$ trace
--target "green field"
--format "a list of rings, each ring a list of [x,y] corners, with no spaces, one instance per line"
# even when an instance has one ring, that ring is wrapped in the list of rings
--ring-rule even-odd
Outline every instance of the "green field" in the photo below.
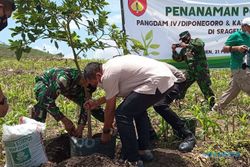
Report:
[[[196,130],[196,135],[198,142],[192,153],[195,162],[200,163],[204,166],[230,166],[234,163],[238,163],[244,166],[249,166],[250,150],[250,98],[245,93],[241,93],[227,108],[222,115],[216,112],[209,111],[208,105],[204,99],[201,92],[195,83],[188,91],[184,100],[173,103],[171,106],[176,113],[183,117],[194,117],[199,121]],[[5,118],[0,118],[0,138],[2,138],[2,124],[12,125],[18,123],[19,116],[29,116],[28,111],[28,107],[36,103],[33,92],[34,82],[34,77],[40,74],[45,70],[52,67],[75,67],[73,60],[59,59],[56,57],[51,57],[45,52],[46,57],[34,55],[29,58],[25,58],[18,62],[12,55],[5,57],[6,53],[0,54],[0,81],[3,89],[8,98],[10,106],[10,111]],[[154,127],[157,131],[160,138],[160,146],[165,149],[170,147],[174,142],[171,137],[173,133],[157,114],[150,108],[149,114]],[[221,96],[223,91],[227,89],[230,79],[230,69],[211,69],[212,86],[217,98]],[[203,153],[210,152],[222,152],[225,151],[236,151],[241,153],[239,159],[224,158],[206,159],[203,161],[197,162],[197,158]],[[62,112],[76,122],[77,118],[77,106],[65,98],[61,97],[57,99],[57,103]],[[64,133],[63,127],[51,117],[49,117],[47,123],[46,137],[50,137],[51,134],[57,134]],[[92,118],[93,132],[98,132],[102,128],[102,124]],[[220,58],[211,59],[210,62],[216,62],[219,67],[228,61],[225,56]],[[91,60],[80,60],[80,65],[82,68]],[[100,97],[104,92],[99,90],[94,94],[94,98]],[[0,154],[0,167],[5,163],[4,155]],[[0,152],[2,152],[2,146],[0,142]]]

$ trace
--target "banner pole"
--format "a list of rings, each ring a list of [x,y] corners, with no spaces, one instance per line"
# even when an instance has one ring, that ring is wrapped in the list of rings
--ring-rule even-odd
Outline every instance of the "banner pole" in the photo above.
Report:
[[[124,11],[123,0],[120,0],[121,11],[122,23],[122,29],[125,34],[126,34],[125,25]]]

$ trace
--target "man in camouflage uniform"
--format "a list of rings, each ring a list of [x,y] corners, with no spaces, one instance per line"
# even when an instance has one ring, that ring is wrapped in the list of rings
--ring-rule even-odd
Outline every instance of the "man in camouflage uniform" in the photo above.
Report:
[[[182,93],[180,98],[184,98],[187,90],[196,80],[202,92],[205,97],[209,102],[210,109],[212,108],[215,102],[215,99],[214,94],[211,88],[211,83],[208,65],[207,60],[205,53],[204,46],[205,46],[204,42],[200,39],[198,38],[192,39],[190,33],[187,31],[183,31],[185,32],[180,33],[179,37],[182,42],[178,46],[175,44],[172,45],[172,51],[173,55],[172,56],[174,60],[179,62],[184,61],[185,61],[187,65],[186,76],[186,83],[183,87],[182,89]],[[178,54],[176,50],[177,46],[182,48]]]
[[[34,90],[37,101],[37,103],[32,110],[31,117],[36,120],[41,122],[45,122],[47,113],[48,112],[58,121],[62,121],[68,133],[73,136],[81,137],[83,129],[87,119],[87,115],[83,107],[83,103],[85,102],[85,98],[84,86],[86,83],[82,73],[81,73],[76,69],[50,68],[52,69],[47,70],[44,74],[35,78],[35,82],[36,82]],[[76,129],[71,120],[66,117],[59,109],[56,105],[55,100],[60,94],[66,97],[74,102],[80,106],[81,108],[78,124],[78,126]],[[104,118],[104,114],[102,108],[97,109],[92,111],[92,115],[99,120],[103,122]],[[94,92],[96,88],[88,87],[90,93]]]

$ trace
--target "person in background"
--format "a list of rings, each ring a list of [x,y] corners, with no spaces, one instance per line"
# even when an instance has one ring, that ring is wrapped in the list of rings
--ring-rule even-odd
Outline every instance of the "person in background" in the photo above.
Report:
[[[179,34],[179,40],[183,41],[178,45],[174,44],[172,46],[172,59],[178,62],[184,61],[187,65],[186,76],[186,83],[187,84],[183,85],[183,90],[182,94],[180,98],[184,98],[187,90],[195,81],[197,82],[205,98],[209,101],[209,106],[211,110],[215,103],[215,97],[213,92],[210,86],[211,86],[211,82],[209,70],[204,48],[205,44],[202,40],[198,38],[193,39],[192,40],[191,35],[188,31],[185,31]],[[176,50],[177,47],[181,47],[179,54]]]
[[[87,85],[83,75],[83,73],[79,73],[78,69],[68,68],[52,68],[46,71],[42,75],[35,78],[35,86],[34,90],[37,102],[32,109],[31,114],[31,118],[41,122],[45,122],[46,120],[47,113],[50,113],[57,121],[61,121],[64,125],[66,130],[71,136],[82,137],[82,132],[86,123],[87,119],[87,115],[83,106],[85,102],[88,93],[90,94],[95,91],[96,87],[89,86],[88,92],[85,92],[84,89]],[[81,109],[77,129],[71,120],[64,115],[56,105],[56,100],[59,95],[62,95],[72,101],[79,105]],[[98,108],[92,111],[91,111],[93,116],[102,122],[104,121],[104,114],[102,108]]]
[[[9,19],[12,13],[15,9],[15,5],[13,0],[0,0],[0,31],[7,27],[8,23],[8,17]],[[8,104],[7,99],[2,90],[0,85],[0,117],[4,117],[7,113],[9,107]]]
[[[225,91],[219,99],[218,103],[213,107],[213,110],[219,110],[219,111],[225,108],[231,101],[237,97],[241,90],[249,95],[250,95],[250,71],[249,67],[250,63],[245,69],[242,69],[242,64],[244,63],[244,59],[245,55],[248,56],[248,60],[250,57],[250,49],[249,51],[250,45],[250,17],[247,17],[242,20],[241,30],[235,32],[229,36],[225,43],[225,45],[222,50],[223,52],[231,54],[230,65],[232,75],[231,76],[230,84],[229,88]]]
[[[148,58],[135,55],[126,55],[111,59],[104,64],[96,62],[89,63],[84,70],[85,79],[94,87],[98,85],[105,90],[106,96],[96,100],[91,100],[85,103],[85,106],[91,109],[102,104],[106,103],[104,115],[104,126],[101,141],[105,143],[111,139],[112,124],[115,118],[118,131],[121,139],[123,159],[133,163],[135,166],[143,167],[143,163],[142,160],[149,161],[153,159],[153,155],[149,149],[149,121],[147,111],[149,107],[155,104],[165,97],[174,90],[174,85],[177,79],[166,64],[162,62]],[[117,97],[123,97],[124,99],[120,105],[116,109],[116,101]],[[137,138],[133,121],[135,121],[138,138]]]

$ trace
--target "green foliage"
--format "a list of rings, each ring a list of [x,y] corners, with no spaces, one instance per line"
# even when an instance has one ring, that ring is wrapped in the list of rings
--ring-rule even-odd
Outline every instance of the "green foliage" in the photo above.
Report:
[[[114,24],[110,25],[107,21],[109,12],[105,11],[105,7],[109,4],[103,0],[93,0],[89,1],[85,0],[64,0],[60,1],[48,0],[29,0],[31,1],[16,0],[17,9],[14,14],[14,18],[17,24],[16,27],[11,29],[13,32],[12,37],[16,36],[20,39],[15,40],[11,39],[9,40],[11,44],[10,48],[15,51],[16,59],[20,60],[23,54],[31,51],[30,45],[40,39],[48,39],[57,49],[60,48],[59,42],[64,42],[71,48],[77,68],[80,69],[77,59],[83,56],[84,58],[89,50],[102,49],[113,47],[123,50],[123,54],[127,54],[131,52],[127,47],[127,42],[130,40],[128,36]],[[143,50],[145,55],[159,55],[159,53],[155,51],[150,52],[149,49],[155,49],[159,48],[159,44],[152,44],[153,37],[153,33],[151,29],[143,38],[143,46],[134,45],[131,50]],[[113,46],[109,44],[110,40],[114,40],[117,46]],[[73,30],[72,25],[75,25],[77,28]]]
[[[17,7],[17,11],[13,14],[17,24],[16,28],[12,28],[12,37],[20,35],[21,39],[15,40],[10,40],[11,45],[11,49],[15,50],[16,57],[19,61],[23,53],[26,53],[30,51],[29,45],[40,39],[49,39],[51,43],[55,45],[56,48],[59,48],[58,41],[65,41],[72,50],[77,68],[80,69],[77,61],[78,57],[85,56],[87,51],[111,47],[103,41],[107,40],[114,39],[118,46],[124,49],[126,48],[126,38],[122,38],[119,34],[123,33],[114,25],[109,25],[107,21],[109,12],[105,11],[104,8],[108,3],[102,0],[93,0],[89,1],[83,0],[64,0],[60,1],[46,0],[29,0],[31,1],[16,0]],[[76,25],[78,30],[81,30],[81,33],[72,29],[71,25]],[[80,34],[84,34],[85,38],[83,40]]]
[[[123,50],[123,54],[125,55],[130,53],[130,52],[127,47],[127,41],[129,40],[128,35],[125,34],[124,31],[118,29],[118,27],[116,25],[112,24],[110,29],[109,29],[111,33],[111,39],[115,41],[118,47],[118,48],[122,48]]]
[[[249,153],[250,137],[250,125],[249,123],[250,119],[249,106],[250,102],[250,98],[247,94],[242,92],[239,94],[237,99],[233,100],[223,112],[224,114],[222,115],[214,111],[210,111],[207,103],[204,99],[203,95],[200,90],[197,84],[195,82],[188,90],[186,95],[184,99],[180,101],[177,101],[171,104],[171,108],[180,116],[185,118],[194,117],[198,120],[198,124],[196,130],[197,146],[192,153],[193,155],[197,152],[201,154],[207,152],[231,152],[236,151],[240,152],[240,161],[249,162],[250,152]],[[227,89],[230,81],[230,69],[211,69],[210,71],[212,82],[212,88],[218,100],[221,95]],[[165,122],[161,122],[161,117],[157,116],[156,118],[152,117],[154,112],[150,113],[150,118],[154,120],[158,118],[158,121],[153,121],[157,123],[156,128],[159,135],[164,142],[163,143],[164,146],[168,145],[173,145],[176,140],[173,142],[171,138],[171,132],[167,137],[167,142],[165,142],[166,137],[164,131],[168,129],[165,124]],[[234,158],[216,158],[214,159],[210,158],[205,161],[209,161],[213,164],[218,164],[218,166],[231,166],[232,160]],[[203,166],[209,166],[208,164]]]
[[[199,123],[196,128],[197,145],[191,154],[195,155],[200,153],[211,152],[236,151],[240,152],[242,158],[248,159],[250,155],[249,150],[250,140],[249,142],[250,130],[249,120],[250,116],[249,110],[250,98],[247,94],[241,92],[238,97],[240,98],[233,100],[224,112],[224,115],[214,112],[208,110],[208,105],[204,100],[204,98],[197,84],[193,84],[188,90],[185,99],[172,104],[171,107],[177,114],[183,117],[195,117]],[[69,60],[49,58],[43,59],[41,57],[23,58],[19,61],[18,61],[12,57],[5,58],[1,58],[0,65],[0,77],[2,89],[8,98],[10,106],[10,111],[5,118],[0,118],[0,138],[2,138],[2,125],[5,124],[12,125],[17,123],[20,116],[29,116],[28,109],[30,105],[34,105],[36,102],[33,90],[34,86],[34,77],[40,74],[45,70],[52,67],[74,67],[75,65],[73,60]],[[159,115],[150,108],[148,112],[152,123],[160,138],[159,145],[165,147],[168,145],[173,147],[177,139],[171,142],[167,142],[171,134],[170,127]],[[228,87],[230,75],[230,69],[216,69],[211,71],[212,87],[217,98],[217,100]],[[77,106],[71,101],[61,96],[55,101],[62,112],[75,122],[77,122]],[[63,127],[48,115],[47,122],[46,120],[47,131],[52,130],[53,134],[63,132]],[[100,133],[103,124],[93,119],[92,130]],[[218,158],[213,162],[223,166],[230,166],[228,161],[229,159]],[[99,89],[94,94],[94,99],[104,95],[103,91]],[[80,67],[84,67],[90,60],[79,60]],[[0,158],[0,167],[4,162],[4,157],[1,153]]]
[[[202,133],[201,133],[203,136],[205,141],[205,138],[208,134],[209,136],[209,129],[211,129],[213,135],[218,135],[221,131],[220,125],[216,122],[216,120],[210,117],[209,114],[209,107],[205,105],[193,105],[190,110],[190,113],[191,111],[197,120],[198,120],[202,127]]]

